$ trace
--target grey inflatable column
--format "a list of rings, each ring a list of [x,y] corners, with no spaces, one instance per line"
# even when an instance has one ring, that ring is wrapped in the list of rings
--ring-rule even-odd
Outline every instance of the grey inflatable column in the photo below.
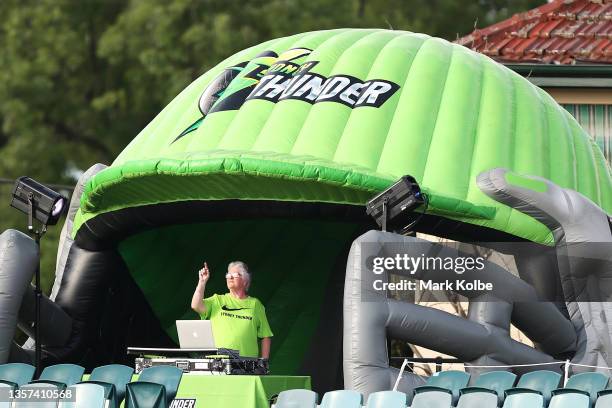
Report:
[[[89,168],[79,179],[73,192],[67,216],[61,232],[57,258],[55,279],[50,298],[55,300],[61,284],[69,252],[74,242],[71,236],[75,216],[80,206],[80,200],[86,184],[94,175],[108,167],[106,165],[98,163]]]
[[[376,256],[379,249],[376,245],[362,245],[362,243],[377,243],[381,238],[378,232],[371,231],[358,238],[352,245],[348,258],[345,283],[344,304],[343,366],[345,388],[359,391],[366,395],[372,392],[391,389],[399,373],[397,369],[389,367],[389,362],[387,352],[387,321],[390,315],[390,307],[385,295],[372,289],[372,274],[361,269],[369,257]],[[405,373],[402,379],[399,390],[409,391],[418,385],[424,384],[424,380],[415,374]]]
[[[610,367],[612,363],[612,325],[607,324],[612,320],[612,235],[608,215],[590,200],[576,191],[562,188],[548,180],[540,177],[519,175],[502,168],[497,168],[478,175],[477,183],[481,190],[494,199],[526,214],[546,225],[552,232],[555,238],[557,262],[568,313],[578,336],[578,347],[572,362],[583,364]]]
[[[30,284],[38,263],[38,248],[33,240],[25,234],[15,230],[6,230],[0,236],[0,365],[8,361],[23,296]]]

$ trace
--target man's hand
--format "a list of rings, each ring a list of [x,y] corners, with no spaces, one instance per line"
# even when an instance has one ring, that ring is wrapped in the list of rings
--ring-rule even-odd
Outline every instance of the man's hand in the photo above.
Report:
[[[204,267],[198,271],[199,277],[199,283],[202,284],[206,284],[208,281],[210,277],[210,273],[206,261],[204,264]]]

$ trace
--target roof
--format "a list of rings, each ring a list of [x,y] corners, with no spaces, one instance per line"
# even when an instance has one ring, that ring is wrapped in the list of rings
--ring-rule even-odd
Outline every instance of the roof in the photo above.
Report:
[[[476,30],[470,34],[457,40],[457,43],[489,56],[498,61],[516,63],[575,64],[612,64],[612,0],[555,0],[551,2],[529,11],[515,15],[509,19],[483,29]]]

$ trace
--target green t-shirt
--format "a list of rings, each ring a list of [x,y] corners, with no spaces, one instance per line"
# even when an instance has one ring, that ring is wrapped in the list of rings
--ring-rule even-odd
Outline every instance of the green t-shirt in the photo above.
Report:
[[[241,356],[250,357],[259,357],[259,351],[258,338],[272,337],[273,335],[268,322],[263,304],[256,298],[250,296],[244,299],[238,299],[228,294],[216,295],[203,299],[206,309],[205,313],[199,316],[203,319],[210,319],[216,346],[220,348],[226,348],[239,350]]]

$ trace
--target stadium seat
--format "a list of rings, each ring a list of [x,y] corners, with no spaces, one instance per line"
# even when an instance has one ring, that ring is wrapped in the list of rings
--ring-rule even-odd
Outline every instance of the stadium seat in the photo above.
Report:
[[[361,393],[355,391],[349,390],[338,390],[328,392],[324,395],[319,408],[361,408],[363,401],[363,397]]]
[[[407,397],[404,393],[396,391],[381,391],[370,394],[368,398],[366,408],[406,408],[406,403]]]
[[[493,390],[489,390],[482,388],[473,387],[462,390],[457,406],[457,408],[497,408],[499,399],[497,393]]]
[[[608,390],[599,391],[597,400],[594,408],[607,408],[612,407],[612,389],[606,389]]]
[[[459,391],[462,394],[469,392],[473,393],[477,391],[487,393],[490,391],[494,391],[498,397],[498,404],[502,406],[504,398],[505,391],[513,387],[516,380],[516,375],[510,372],[504,371],[494,371],[490,372],[484,373],[477,378],[472,387],[467,387]],[[469,399],[477,398],[473,394]],[[488,400],[485,396],[484,398]]]
[[[316,408],[318,401],[318,394],[310,390],[298,389],[293,389],[280,392],[276,403],[275,408]]]
[[[437,373],[429,377],[426,382],[426,385],[418,387],[414,390],[416,391],[420,389],[429,392],[447,390],[451,392],[453,405],[456,403],[459,397],[459,390],[466,387],[470,378],[470,374],[462,371],[450,370]]]
[[[28,364],[16,363],[10,363],[1,365],[0,366],[0,381],[7,383],[12,383],[17,386],[21,386],[28,383],[32,381],[35,371],[35,367]]]
[[[511,389],[506,391],[505,399],[504,401],[503,408],[541,408],[545,407],[544,402],[544,398],[541,393],[533,390],[525,389]]]
[[[70,391],[74,394],[70,396],[66,395],[66,398],[60,400],[59,408],[105,408],[106,399],[105,398],[105,390],[103,386],[91,383],[79,383],[68,388],[66,391]]]
[[[559,373],[547,370],[538,370],[522,375],[516,387],[509,390],[506,393],[511,390],[526,391],[534,391],[541,394],[544,398],[544,404],[547,406],[550,400],[552,391],[558,387],[562,376]]]
[[[165,395],[168,406],[176,396],[179,385],[183,374],[182,370],[174,366],[156,366],[144,369],[140,374],[138,382],[148,382],[163,385],[165,389]]]
[[[588,392],[576,390],[568,389],[559,389],[554,391],[548,408],[590,408],[590,397]]]
[[[13,383],[4,382],[0,382],[0,408],[11,408],[11,403],[9,402],[10,392],[11,390],[14,391],[17,389],[16,385]]]
[[[66,387],[71,386],[81,381],[83,375],[85,370],[83,367],[73,364],[57,364],[45,368],[38,379],[30,383],[46,383],[59,385],[63,385]]]
[[[59,391],[65,390],[64,386],[60,384],[58,385],[51,383],[30,383],[32,384],[27,384],[19,388],[19,391],[22,391],[24,395],[31,395],[30,392],[34,393],[34,397],[37,392],[45,392],[49,393],[54,391],[57,396],[57,399],[53,398],[46,399],[42,401],[32,398],[16,399],[13,406],[15,408],[57,408],[59,403]]]
[[[112,364],[95,368],[90,375],[89,380],[81,383],[90,383],[97,384],[103,387],[105,391],[105,399],[109,400],[109,408],[119,408],[121,403],[125,399],[126,386],[131,380],[134,373],[134,369],[124,365]]]
[[[588,372],[586,373],[576,374],[570,377],[563,389],[581,391],[587,393],[590,399],[590,404],[593,405],[597,398],[597,394],[601,391],[605,389],[610,379],[604,374],[596,372]]]
[[[129,383],[126,389],[125,408],[165,408],[169,407],[166,394],[165,387],[159,384],[148,382],[138,382]]]
[[[450,408],[453,404],[453,398],[452,391],[443,388],[435,387],[424,386],[415,388],[415,394],[410,408]]]

